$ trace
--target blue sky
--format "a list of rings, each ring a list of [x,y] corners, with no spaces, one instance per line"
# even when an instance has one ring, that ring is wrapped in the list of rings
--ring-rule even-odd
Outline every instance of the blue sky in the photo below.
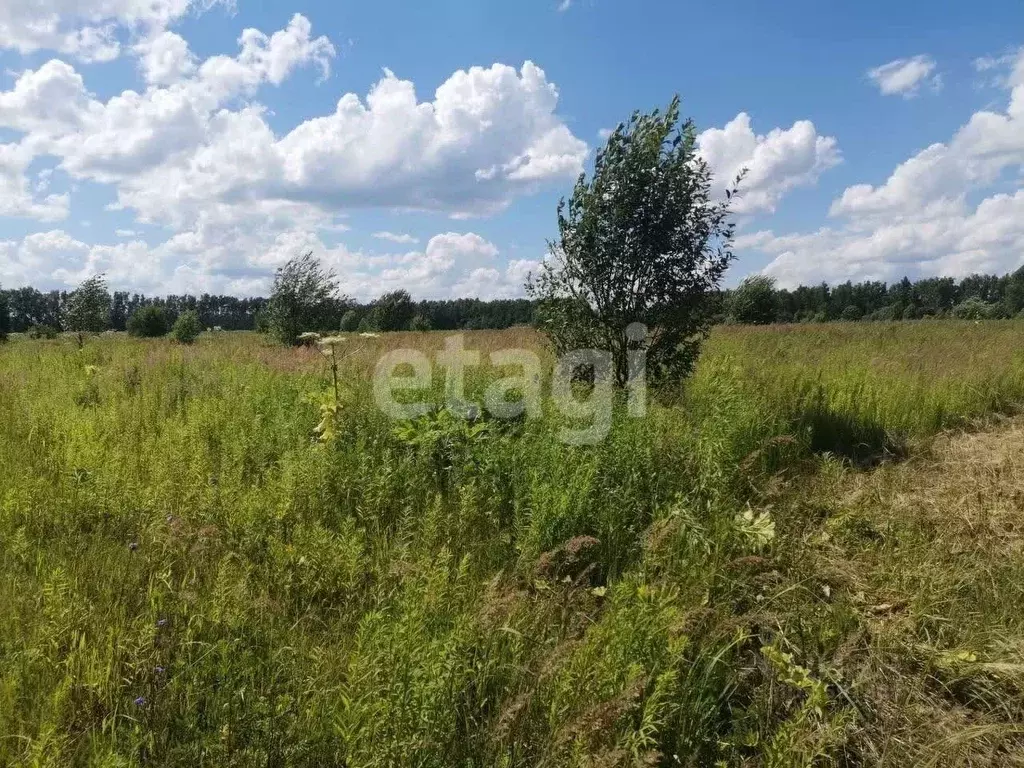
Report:
[[[761,270],[785,284],[1013,270],[1024,260],[1024,5],[1009,0],[976,2],[831,4],[743,0],[729,4],[594,0],[531,0],[520,2],[233,3],[187,0],[43,0],[0,9],[0,284],[68,287],[101,270],[114,287],[149,293],[192,292],[265,293],[274,268],[301,250],[312,249],[337,272],[345,292],[365,299],[402,286],[418,297],[515,296],[555,231],[555,204],[590,163],[602,134],[633,111],[663,105],[677,92],[701,132],[701,151],[722,179],[744,166],[751,170],[737,211],[739,256],[728,282]]]

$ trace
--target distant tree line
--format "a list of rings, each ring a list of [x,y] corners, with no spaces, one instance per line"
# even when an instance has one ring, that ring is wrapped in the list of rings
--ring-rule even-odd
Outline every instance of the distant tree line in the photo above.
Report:
[[[947,278],[903,279],[893,284],[873,281],[781,289],[769,278],[758,275],[747,279],[738,287],[713,294],[713,322],[762,324],[843,321],[884,321],[938,317],[981,319],[1013,318],[1024,311],[1024,267],[1004,276],[974,275],[958,280]],[[404,289],[386,294],[367,304],[343,297],[327,300],[314,324],[318,330],[357,331],[495,329],[534,324],[539,302],[527,299],[459,299],[414,301]],[[229,330],[265,330],[269,306],[268,299],[215,295],[150,297],[118,291],[112,292],[103,328],[118,331],[128,330],[130,318],[144,308],[159,307],[169,328],[184,312],[195,312],[202,327]],[[43,291],[26,287],[0,290],[0,335],[33,331],[49,334],[69,330],[69,311],[73,313],[72,291]]]
[[[972,275],[958,281],[948,277],[935,277],[912,281],[906,277],[893,284],[877,281],[831,285],[801,286],[791,290],[777,288],[771,278],[759,275],[748,278],[739,287],[719,293],[716,315],[719,321],[755,324],[842,321],[884,321],[922,319],[928,317],[951,317],[965,319],[994,319],[1015,317],[1024,310],[1024,266],[1013,273],[1002,276]]]
[[[204,294],[198,297],[189,295],[154,297],[115,291],[109,295],[109,302],[104,329],[123,331],[127,329],[129,318],[143,307],[157,306],[164,309],[172,325],[183,312],[196,311],[205,327],[218,326],[226,330],[251,330],[255,324],[255,316],[266,300],[261,298],[244,298]],[[68,330],[68,313],[74,292],[56,290],[43,292],[30,287],[0,290],[0,306],[6,305],[10,332],[26,332],[33,328],[47,328],[57,332]]]
[[[468,299],[413,301],[404,290],[386,294],[374,302],[362,303],[347,298],[329,299],[316,323],[319,330],[420,330],[497,329],[529,324],[533,321],[534,303],[526,299],[505,299],[489,301]],[[257,330],[265,317],[268,300],[262,297],[250,298],[205,294],[200,296],[178,295],[155,297],[116,291],[109,294],[109,308],[104,314],[103,330],[128,331],[130,319],[145,307],[161,308],[168,327],[172,326],[183,312],[195,311],[203,327],[227,330]],[[29,287],[0,290],[0,333],[24,333],[34,329],[48,334],[72,330],[68,322],[69,313],[73,308],[73,291],[42,291]]]

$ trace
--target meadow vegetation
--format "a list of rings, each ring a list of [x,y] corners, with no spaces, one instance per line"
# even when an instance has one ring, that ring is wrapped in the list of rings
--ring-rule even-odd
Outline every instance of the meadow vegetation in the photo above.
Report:
[[[1016,321],[716,328],[691,379],[661,394],[640,420],[617,408],[609,436],[595,446],[567,446],[556,437],[566,418],[550,407],[539,419],[466,421],[441,408],[415,421],[393,423],[374,406],[369,377],[383,352],[405,346],[439,352],[445,333],[352,334],[338,344],[339,394],[336,400],[327,359],[314,347],[280,347],[254,333],[204,333],[191,345],[111,334],[77,341],[17,338],[0,349],[0,765],[435,766],[819,765],[1010,764],[1024,760],[1024,551],[1019,518],[1024,457],[1013,409],[1024,397],[1024,325]],[[532,330],[467,333],[469,349],[535,348],[552,360]],[[483,365],[469,379],[472,398],[503,372]],[[443,402],[440,376],[427,399]]]

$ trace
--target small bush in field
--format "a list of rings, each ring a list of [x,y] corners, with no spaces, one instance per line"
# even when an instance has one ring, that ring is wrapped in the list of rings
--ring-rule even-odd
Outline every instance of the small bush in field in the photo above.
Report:
[[[337,289],[334,273],[328,270],[324,270],[311,251],[291,260],[276,272],[273,291],[269,304],[269,331],[281,343],[290,346],[298,344],[300,334],[307,331],[323,330],[328,327],[328,320],[337,299]]]
[[[996,306],[988,303],[977,297],[970,297],[954,307],[951,314],[958,319],[973,320],[990,319],[995,313]]]
[[[342,317],[340,323],[339,330],[343,332],[354,332],[358,329],[361,318],[359,311],[355,309],[348,309]]]
[[[127,323],[127,330],[130,335],[138,337],[149,338],[162,337],[168,333],[170,326],[166,311],[162,307],[156,306],[147,306],[138,309],[132,314]]]
[[[410,330],[422,332],[433,330],[429,319],[420,314],[416,314],[413,318],[410,324]]]
[[[42,339],[55,339],[58,335],[58,331],[51,326],[43,324],[33,324],[26,332],[28,337],[35,340]]]
[[[203,327],[197,312],[193,310],[189,310],[180,315],[174,325],[171,334],[173,339],[179,343],[188,344],[192,344],[198,337],[202,333]]]
[[[775,291],[775,279],[768,276],[758,274],[746,278],[733,293],[729,305],[730,313],[739,324],[765,324],[772,323],[775,319],[776,310]]]

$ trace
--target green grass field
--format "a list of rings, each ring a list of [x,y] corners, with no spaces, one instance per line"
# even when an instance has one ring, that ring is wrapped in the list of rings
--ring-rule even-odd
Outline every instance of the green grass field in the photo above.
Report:
[[[566,446],[557,436],[566,419],[548,408],[539,420],[463,422],[444,413],[406,425],[393,423],[374,406],[369,375],[382,352],[404,346],[438,351],[445,334],[393,334],[345,341],[338,415],[328,441],[315,431],[334,395],[325,358],[313,348],[283,349],[252,333],[205,334],[194,347],[115,336],[0,345],[0,766],[279,766],[1024,765],[1024,447],[1012,413],[1024,399],[1024,322],[926,322],[716,329],[692,380],[663,396],[638,420],[618,406],[608,438],[593,446]],[[532,331],[466,333],[470,349],[542,348]],[[469,393],[478,394],[499,372],[485,367],[472,375]]]

